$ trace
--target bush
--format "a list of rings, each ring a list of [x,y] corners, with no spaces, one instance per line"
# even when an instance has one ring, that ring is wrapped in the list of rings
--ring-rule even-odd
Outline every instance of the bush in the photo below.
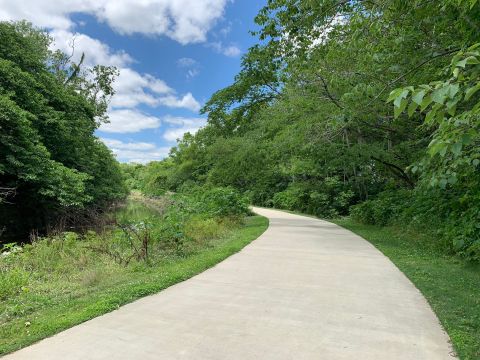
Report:
[[[274,207],[282,209],[293,210],[297,210],[301,211],[305,209],[304,204],[308,203],[308,194],[305,188],[299,184],[291,184],[288,188],[283,191],[277,193],[273,196],[272,203]]]
[[[355,220],[365,224],[385,226],[399,221],[402,216],[405,217],[403,213],[406,209],[406,207],[410,200],[411,196],[409,191],[397,190],[399,191],[387,191],[380,194],[374,199],[365,201],[362,203],[352,206],[350,210],[350,214]]]
[[[336,177],[327,177],[320,183],[300,182],[292,183],[283,191],[276,193],[273,197],[272,203],[274,207],[290,210],[295,210],[315,215],[321,217],[332,218],[337,216],[346,214],[355,194]]]
[[[431,234],[438,239],[436,246],[446,252],[455,253],[471,261],[480,261],[480,214],[476,205],[480,199],[480,192],[476,190],[465,190],[460,187],[452,189],[419,188],[411,191],[406,190],[388,191],[381,193],[374,199],[366,201],[352,207],[350,214],[354,220],[366,224],[383,226],[390,225],[398,225],[411,227]]]
[[[246,215],[250,213],[248,201],[246,197],[241,195],[239,192],[229,187],[217,187],[209,189],[203,189],[196,194],[195,199],[198,203],[197,210],[201,213],[211,216],[225,217]]]

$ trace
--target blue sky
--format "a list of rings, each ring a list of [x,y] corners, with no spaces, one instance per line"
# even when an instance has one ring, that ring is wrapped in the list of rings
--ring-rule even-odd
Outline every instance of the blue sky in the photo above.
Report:
[[[101,126],[97,134],[113,151],[121,162],[146,162],[166,157],[171,146],[187,131],[194,132],[206,122],[205,118],[197,111],[214,92],[230,84],[239,69],[242,54],[255,42],[248,31],[254,29],[253,18],[265,2],[252,0],[27,0],[14,2],[10,0],[0,0],[0,20],[16,20],[25,19],[37,26],[47,29],[55,40],[51,47],[70,53],[75,49],[73,59],[77,59],[85,52],[85,65],[103,64],[116,66],[121,72],[115,84],[116,93],[109,107],[110,123]]]

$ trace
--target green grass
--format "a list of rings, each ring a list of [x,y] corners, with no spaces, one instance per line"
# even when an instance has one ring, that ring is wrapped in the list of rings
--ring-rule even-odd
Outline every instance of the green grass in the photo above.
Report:
[[[187,279],[213,266],[241,249],[265,231],[268,226],[268,219],[258,216],[247,217],[245,223],[201,249],[185,257],[169,258],[149,266],[140,263],[127,267],[122,267],[112,264],[108,266],[98,266],[74,274],[80,278],[70,279],[52,274],[52,280],[43,281],[43,284],[37,283],[34,288],[22,287],[21,293],[0,300],[0,355],[14,351],[80,323],[116,309],[122,305],[144,296],[158,292],[172,285]],[[77,283],[76,287],[72,288],[72,283]]]
[[[450,337],[456,351],[460,359],[469,360],[480,359],[480,266],[467,263],[461,259],[446,255],[435,249],[435,239],[417,232],[399,227],[383,227],[358,224],[349,218],[334,221],[334,222],[365,238],[389,258],[415,285],[424,295]]]

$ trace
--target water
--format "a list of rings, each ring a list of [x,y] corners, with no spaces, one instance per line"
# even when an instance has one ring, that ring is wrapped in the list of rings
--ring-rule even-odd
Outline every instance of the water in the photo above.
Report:
[[[118,222],[138,222],[145,221],[153,217],[160,217],[159,211],[139,201],[133,200],[127,200],[126,204],[118,209],[115,213],[115,216]]]

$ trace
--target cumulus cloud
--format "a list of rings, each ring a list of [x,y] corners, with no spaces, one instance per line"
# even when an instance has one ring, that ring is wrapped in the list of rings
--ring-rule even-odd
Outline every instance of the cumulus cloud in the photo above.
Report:
[[[158,102],[162,105],[173,108],[185,108],[195,112],[200,110],[201,106],[199,102],[195,99],[190,92],[180,98],[172,95],[159,98]]]
[[[96,64],[115,66],[119,68],[119,75],[113,85],[116,93],[112,100],[111,104],[112,108],[132,108],[138,105],[143,104],[154,107],[160,105],[176,108],[185,108],[194,111],[198,111],[200,105],[190,92],[181,97],[174,95],[175,91],[162,80],[148,74],[141,74],[126,66],[134,61],[127,53],[120,51],[115,52],[107,45],[86,35],[63,30],[54,30],[51,33],[55,40],[51,47],[60,50],[68,54],[73,53],[73,61],[78,62],[82,53],[85,54],[84,66],[90,67]],[[190,63],[188,60],[182,63]]]
[[[84,34],[63,30],[54,29],[50,33],[54,40],[54,42],[51,46],[52,49],[58,49],[69,55],[73,53],[72,61],[79,62],[82,53],[85,55],[84,66],[90,67],[98,64],[119,67],[123,67],[133,62],[133,60],[128,54],[123,51],[114,51],[107,45],[96,39],[94,39]]]
[[[100,138],[112,151],[120,162],[146,163],[157,160],[161,160],[167,156],[169,152],[169,147],[157,147],[154,143],[138,142],[124,142],[116,139],[106,138]]]
[[[114,84],[114,88],[116,93],[112,100],[111,107],[134,107],[140,104],[145,104],[151,106],[155,106],[159,103],[156,97],[157,94],[170,94],[174,92],[165,82],[148,74],[142,75],[130,68],[122,68],[119,75]]]
[[[148,129],[155,129],[159,127],[161,123],[160,119],[154,116],[151,116],[136,109],[122,109],[118,110],[113,110],[109,112],[109,116],[110,122],[102,124],[99,129],[101,131],[111,133],[133,133]]]
[[[212,48],[213,49],[217,52],[229,57],[235,57],[239,56],[242,52],[241,49],[234,45],[225,45],[220,41],[216,41],[218,42],[212,42],[207,44],[207,46]]]
[[[52,29],[59,29],[68,30],[74,26],[70,16],[75,13],[82,13],[95,16],[99,21],[107,23],[111,28],[121,34],[130,34],[139,33],[149,35],[163,35],[175,40],[182,44],[204,42],[209,31],[223,14],[227,0],[148,0],[142,1],[132,0],[25,0],[18,1],[0,0],[0,20],[15,20],[26,19],[39,26]]]
[[[194,134],[202,127],[206,124],[206,119],[202,118],[191,118],[179,117],[167,116],[163,119],[164,122],[173,126],[164,132],[163,137],[166,141],[174,142],[178,139],[181,139],[185,133],[190,132],[188,133]]]
[[[108,138],[102,138],[102,141],[108,146],[113,149],[128,150],[147,151],[152,150],[156,148],[156,146],[154,143],[138,142],[130,142],[126,143],[119,140]]]

